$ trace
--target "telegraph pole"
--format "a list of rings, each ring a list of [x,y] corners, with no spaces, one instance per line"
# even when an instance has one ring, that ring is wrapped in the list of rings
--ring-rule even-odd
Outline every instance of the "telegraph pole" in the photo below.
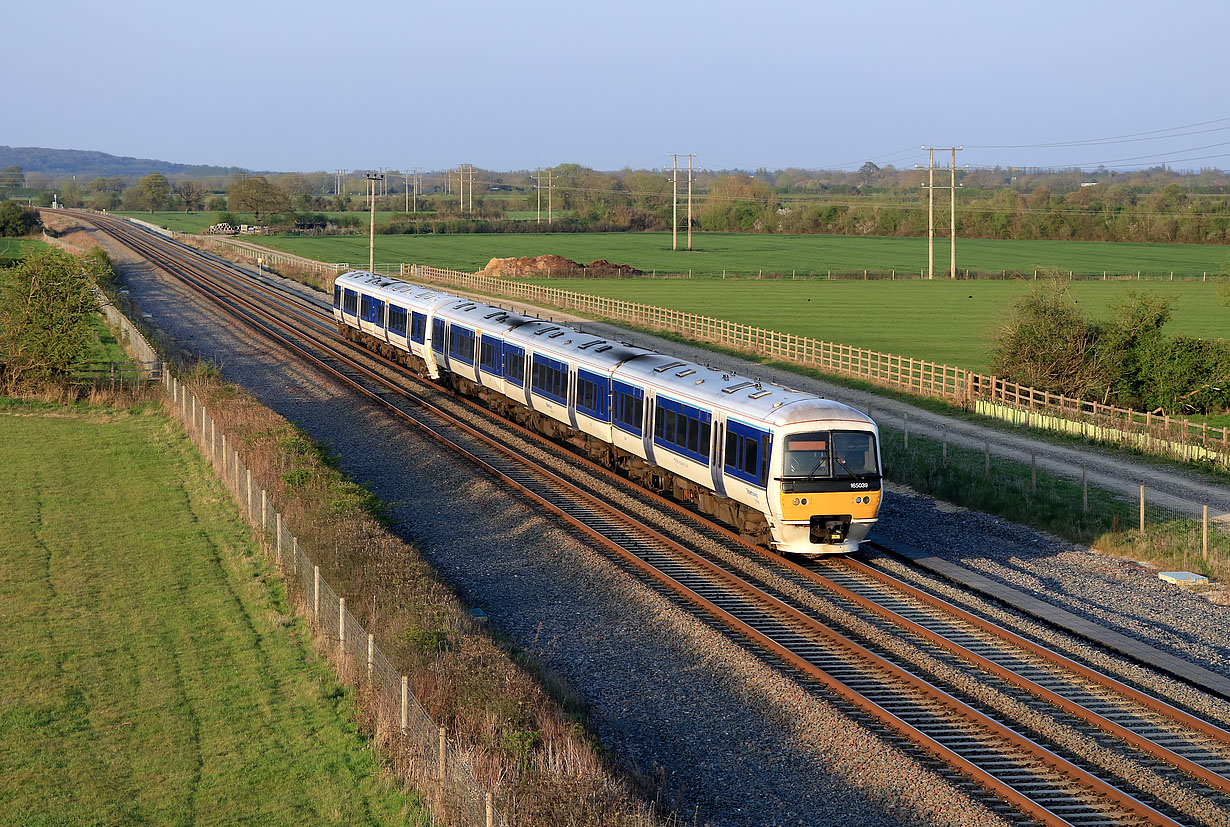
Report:
[[[552,196],[553,192],[552,173],[552,168],[548,168],[547,172],[548,182],[548,224],[552,224]]]
[[[410,180],[410,175],[409,171],[404,171],[403,175],[405,182],[405,196],[406,200],[405,213],[409,215],[410,209],[410,193],[411,189]]]
[[[950,278],[956,279],[956,233],[955,202],[958,186],[956,182],[956,151],[964,150],[962,146],[945,147],[934,147],[922,146],[929,152],[928,175],[928,182],[926,186],[928,190],[928,279],[934,279],[934,240],[936,228],[934,218],[934,189],[948,189],[950,194]],[[937,150],[951,152],[950,185],[937,187],[934,182],[935,163],[934,156]]]
[[[672,174],[671,178],[673,187],[672,210],[672,251],[677,250],[677,213],[678,189],[677,184],[678,162],[678,154],[672,154],[673,161]]]
[[[368,182],[369,209],[370,213],[369,246],[369,272],[374,272],[374,209],[375,195],[377,191],[377,184],[384,181],[385,177],[383,173],[372,173],[370,172],[365,175]]]
[[[692,191],[693,169],[693,159],[694,155],[688,154],[688,187],[687,230],[687,250],[692,251]]]
[[[672,213],[672,249],[677,251],[678,176],[678,158],[685,154],[670,153],[673,160],[671,177],[673,188]],[[692,197],[693,163],[694,154],[686,154],[688,161],[687,219],[687,249],[692,250]]]
[[[537,205],[537,223],[541,224],[541,210],[542,172],[540,167],[536,169],[536,183]]]

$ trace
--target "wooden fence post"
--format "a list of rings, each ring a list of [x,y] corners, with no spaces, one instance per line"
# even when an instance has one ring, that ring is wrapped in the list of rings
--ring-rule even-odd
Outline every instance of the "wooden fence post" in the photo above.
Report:
[[[339,597],[339,616],[338,627],[339,643],[338,647],[343,677],[345,672],[345,615],[346,611],[345,606],[345,597]]]
[[[279,569],[282,565],[282,517],[280,512],[275,512],[275,562]]]
[[[406,736],[408,725],[408,677],[404,675],[401,677],[400,694],[400,731],[403,736]]]
[[[252,519],[252,468],[244,468],[244,475],[247,479],[248,493],[247,497],[244,498],[248,509],[248,520]]]
[[[320,597],[320,586],[319,565],[313,565],[313,621],[314,625],[318,624],[319,619]]]
[[[443,782],[446,776],[447,763],[447,741],[446,730],[443,726],[438,728],[438,757],[439,779]]]
[[[1145,523],[1146,519],[1145,514],[1145,488],[1142,483],[1139,487],[1140,496],[1139,503],[1139,532],[1143,535],[1145,531]]]
[[[1204,504],[1202,512],[1202,558],[1207,565],[1208,559],[1208,536],[1209,532],[1208,523],[1208,506]]]
[[[294,566],[294,572],[297,578],[299,572],[299,547],[297,537],[292,536],[292,551]]]
[[[494,827],[494,814],[493,797],[491,792],[488,790],[485,794],[485,827]]]
[[[369,686],[372,682],[374,665],[374,635],[370,633],[368,635],[367,662],[367,679]]]

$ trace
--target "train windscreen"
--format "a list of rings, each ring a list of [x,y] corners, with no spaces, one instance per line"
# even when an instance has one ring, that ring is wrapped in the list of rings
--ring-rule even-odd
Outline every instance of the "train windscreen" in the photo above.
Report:
[[[825,431],[801,433],[787,436],[785,442],[783,475],[787,477],[822,478],[853,476],[859,478],[878,475],[874,435],[868,432],[850,431]]]

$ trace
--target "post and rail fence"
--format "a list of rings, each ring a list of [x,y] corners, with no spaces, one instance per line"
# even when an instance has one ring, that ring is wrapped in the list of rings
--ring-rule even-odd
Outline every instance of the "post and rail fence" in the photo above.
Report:
[[[480,274],[402,263],[396,273],[403,278],[437,283],[582,313],[644,328],[669,332],[736,350],[766,355],[823,371],[918,395],[940,397],[987,416],[1022,425],[1063,432],[1095,440],[1122,444],[1145,452],[1188,461],[1205,461],[1230,468],[1230,426],[1216,427],[1182,418],[1133,410],[1048,392],[963,368],[758,327],[682,311]]]

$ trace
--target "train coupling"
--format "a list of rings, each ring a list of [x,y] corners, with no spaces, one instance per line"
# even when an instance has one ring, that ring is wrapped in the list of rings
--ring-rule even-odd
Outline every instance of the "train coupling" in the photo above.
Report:
[[[851,523],[851,515],[826,516],[822,515],[813,515],[810,519],[810,542],[814,544],[834,544],[844,542],[849,531]]]

